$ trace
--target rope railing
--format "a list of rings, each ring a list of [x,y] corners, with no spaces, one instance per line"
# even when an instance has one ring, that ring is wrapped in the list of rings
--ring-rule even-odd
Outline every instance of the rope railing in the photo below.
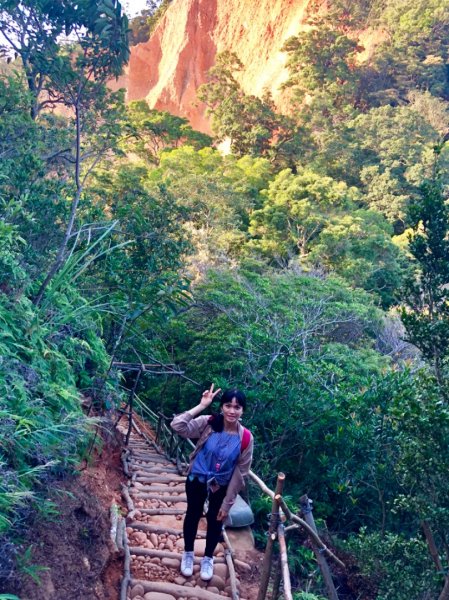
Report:
[[[329,558],[342,568],[346,567],[344,563],[327,547],[318,534],[311,511],[311,504],[307,496],[301,496],[301,507],[308,507],[300,516],[291,511],[282,495],[285,476],[282,472],[278,474],[276,491],[272,490],[251,470],[248,477],[259,486],[263,493],[272,499],[272,510],[270,516],[270,523],[261,576],[261,583],[257,600],[265,600],[271,575],[274,543],[278,542],[280,575],[282,576],[284,600],[293,600],[287,557],[287,547],[286,538],[288,533],[298,528],[302,528],[308,535],[326,586],[327,593],[329,600],[338,600],[338,596],[326,558]],[[155,432],[155,437],[152,442],[172,463],[176,465],[179,473],[184,473],[189,461],[189,455],[195,446],[190,440],[182,438],[171,429],[168,424],[172,420],[161,412],[156,413],[147,406],[138,396],[134,393],[134,410],[144,421],[148,421],[152,426]],[[273,584],[274,590],[278,585]],[[286,524],[290,520],[290,525]]]

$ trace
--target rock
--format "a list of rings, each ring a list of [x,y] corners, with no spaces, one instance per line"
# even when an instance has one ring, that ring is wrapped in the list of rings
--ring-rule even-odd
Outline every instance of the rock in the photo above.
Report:
[[[180,550],[183,550],[184,548],[184,542],[183,538],[180,538],[176,541],[175,546],[176,548]]]
[[[210,581],[209,584],[207,587],[207,591],[218,595],[220,591],[217,587],[213,586],[210,585]]]
[[[209,582],[209,584],[217,588],[218,588],[219,591],[224,590],[225,586],[225,580],[220,577],[216,574],[216,570],[214,566],[214,574],[212,578]]]
[[[170,594],[168,594],[160,592],[147,592],[144,596],[144,600],[176,600],[176,598]]]
[[[216,575],[225,581],[228,573],[227,565],[225,564],[214,564],[214,575]]]
[[[186,578],[180,575],[174,579],[174,583],[178,585],[184,585],[186,582],[187,581]]]
[[[131,599],[133,599],[137,596],[144,596],[145,590],[144,592],[144,587],[140,584],[136,584],[136,585],[132,587],[130,594]]]
[[[150,540],[154,547],[157,548],[159,544],[158,536],[154,532],[150,534]]]
[[[207,0],[184,0],[170,5],[154,30],[149,41],[132,47],[127,82],[122,79],[113,87],[127,87],[127,101],[147,98],[150,107],[188,118],[193,128],[210,134],[210,126],[203,103],[197,102],[197,87],[206,81],[207,71],[216,63],[216,53],[228,50],[235,52],[245,66],[236,76],[245,93],[261,96],[265,89],[272,92],[275,102],[279,96],[279,86],[286,79],[285,60],[279,60],[280,50],[288,37],[299,34],[310,0],[295,2],[291,0],[228,0],[224,3]]]
[[[180,560],[176,559],[168,558],[162,558],[162,564],[168,567],[175,569],[179,569],[180,567]]]
[[[240,581],[237,578],[236,581],[236,586],[238,590],[240,589],[241,585]],[[226,587],[230,586],[230,579],[228,578],[225,583]]]
[[[133,540],[138,544],[138,545],[143,544],[147,541],[147,537],[145,533],[144,532],[134,531],[134,533],[132,535]]]

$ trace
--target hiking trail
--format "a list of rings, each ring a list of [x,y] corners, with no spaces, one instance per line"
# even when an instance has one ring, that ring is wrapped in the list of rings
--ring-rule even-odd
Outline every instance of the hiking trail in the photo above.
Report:
[[[127,506],[126,518],[122,522],[125,557],[125,574],[120,600],[222,600],[226,597],[236,600],[252,600],[257,594],[257,588],[251,578],[255,558],[259,559],[260,553],[254,550],[251,531],[247,527],[242,530],[228,530],[224,534],[225,541],[219,543],[214,553],[214,575],[208,583],[200,579],[200,560],[204,553],[206,521],[201,519],[195,544],[195,559],[193,575],[187,579],[180,572],[181,555],[184,548],[182,529],[183,517],[187,507],[185,492],[185,475],[179,474],[186,465],[176,465],[167,458],[154,441],[155,435],[148,425],[138,419],[138,425],[133,423],[128,445],[121,457],[125,473],[129,477],[127,485],[122,485],[122,494]],[[128,419],[123,416],[116,429],[125,436],[128,429]]]

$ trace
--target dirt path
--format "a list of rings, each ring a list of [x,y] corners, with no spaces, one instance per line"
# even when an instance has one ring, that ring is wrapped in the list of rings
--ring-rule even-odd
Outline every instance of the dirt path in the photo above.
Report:
[[[133,431],[129,443],[128,469],[131,477],[128,483],[128,492],[135,509],[128,514],[126,532],[131,558],[131,582],[127,597],[136,600],[217,600],[232,596],[229,570],[225,556],[227,549],[223,543],[219,544],[214,554],[214,576],[208,583],[199,578],[199,564],[205,548],[205,519],[201,520],[195,547],[195,563],[193,577],[185,578],[180,573],[180,562],[183,549],[182,520],[187,506],[184,488],[185,477],[179,475],[175,466],[163,456],[137,432]],[[254,600],[257,595],[257,585],[254,581],[254,575],[261,558],[260,553],[254,550],[250,530],[229,531],[229,537],[235,553],[237,582],[240,600]],[[119,424],[119,430],[124,435],[127,423]]]

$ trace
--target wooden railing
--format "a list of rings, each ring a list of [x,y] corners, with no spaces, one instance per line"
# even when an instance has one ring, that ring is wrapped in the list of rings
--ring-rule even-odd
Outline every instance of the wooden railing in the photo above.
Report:
[[[299,528],[305,530],[308,535],[326,586],[327,593],[329,600],[338,600],[338,595],[326,557],[331,559],[344,569],[345,565],[324,543],[319,536],[313,518],[311,500],[305,495],[300,498],[301,511],[299,515],[292,512],[282,496],[286,476],[282,473],[278,473],[276,489],[272,490],[251,470],[248,476],[272,501],[267,541],[262,568],[259,591],[257,600],[265,600],[273,568],[273,559],[275,543],[279,546],[278,563],[274,565],[271,599],[278,599],[280,581],[283,581],[283,600],[293,600],[289,570],[288,565],[286,535]],[[134,411],[145,421],[149,421],[155,433],[155,439],[148,440],[172,462],[176,465],[179,472],[184,473],[189,461],[189,455],[195,447],[191,441],[182,438],[169,427],[170,418],[160,413],[156,413],[147,406],[134,393]],[[130,425],[132,421],[132,413],[130,412]]]
[[[189,461],[189,456],[195,447],[191,440],[183,438],[173,431],[169,425],[171,418],[160,412],[156,413],[148,407],[135,394],[135,410],[142,418],[147,420],[151,423],[156,435],[154,442],[166,457],[169,460],[175,464],[180,474],[184,473]]]

